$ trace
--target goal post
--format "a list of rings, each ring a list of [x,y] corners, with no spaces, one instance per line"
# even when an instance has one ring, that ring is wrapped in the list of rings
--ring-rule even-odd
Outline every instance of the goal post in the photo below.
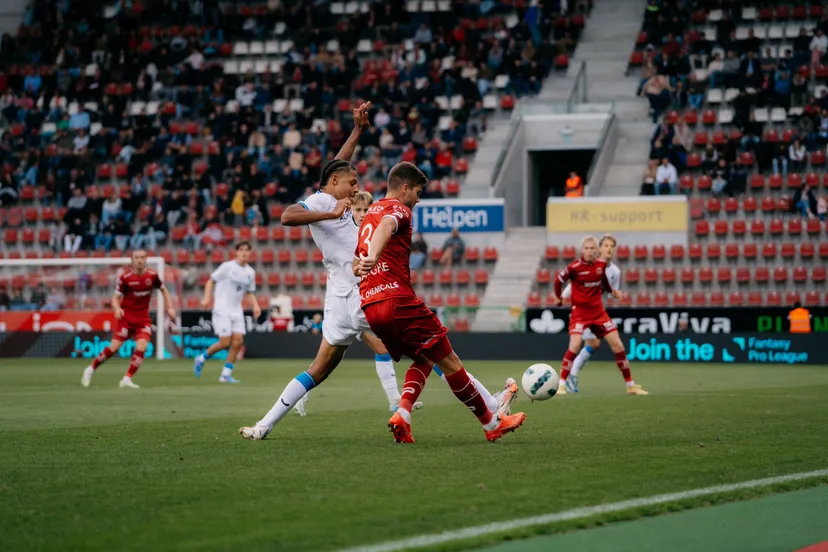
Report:
[[[79,333],[111,331],[111,309],[108,305],[121,270],[127,268],[132,260],[128,257],[96,257],[88,258],[62,257],[58,258],[32,258],[0,259],[0,290],[5,290],[10,299],[10,309],[0,312],[0,338],[4,342],[14,338],[14,332],[26,332],[40,334],[55,333],[72,334],[73,340]],[[155,336],[153,342],[154,356],[162,361],[172,347],[166,347],[167,336],[166,311],[163,295],[155,291]],[[31,339],[33,347],[20,356],[41,356],[51,350],[56,354],[68,347],[68,342],[61,348],[61,341],[44,336]],[[175,298],[178,294],[166,277],[168,273],[163,256],[147,257],[147,268],[155,270]]]

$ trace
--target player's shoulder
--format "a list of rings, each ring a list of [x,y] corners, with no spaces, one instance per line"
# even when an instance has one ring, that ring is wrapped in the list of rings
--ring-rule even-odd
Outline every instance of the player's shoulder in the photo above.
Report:
[[[332,195],[321,191],[318,191],[298,203],[306,209],[310,207],[332,209],[336,205],[337,201]]]

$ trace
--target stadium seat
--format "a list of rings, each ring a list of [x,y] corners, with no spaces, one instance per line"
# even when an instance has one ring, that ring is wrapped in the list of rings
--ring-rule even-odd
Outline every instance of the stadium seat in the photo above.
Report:
[[[468,286],[471,282],[471,276],[468,269],[463,268],[456,270],[455,277],[455,283],[460,286]]]
[[[720,291],[711,291],[710,295],[708,299],[708,303],[710,306],[719,307],[724,306],[725,302],[724,294]]]
[[[728,303],[731,306],[744,306],[744,297],[740,291],[734,291],[729,294]]]
[[[475,272],[475,284],[479,286],[484,286],[488,284],[489,277],[488,272],[484,269],[477,269]]]
[[[673,285],[676,280],[676,273],[675,269],[671,268],[664,268],[661,273],[661,280],[663,284],[668,285]]]
[[[560,251],[558,247],[553,245],[547,245],[546,248],[545,257],[548,262],[557,262],[560,256]]]
[[[695,281],[695,273],[693,269],[688,267],[681,268],[680,276],[682,284],[687,285],[692,285]]]
[[[768,268],[763,266],[755,267],[754,274],[754,281],[758,284],[767,284],[770,280],[770,272]]]
[[[689,245],[688,252],[688,256],[691,260],[696,261],[700,260],[702,256],[702,245],[698,243],[694,243]]]
[[[720,285],[725,286],[730,284],[732,276],[732,270],[728,267],[719,267],[717,270],[716,277],[717,283]]]
[[[817,266],[812,269],[811,278],[812,282],[816,284],[824,284],[826,281],[826,268],[823,266]]]
[[[453,282],[454,275],[451,269],[444,269],[439,272],[438,279],[440,286],[451,286]]]
[[[635,260],[640,262],[642,261],[646,261],[648,257],[648,250],[647,246],[643,245],[636,245],[634,248],[634,254]]]
[[[685,292],[675,292],[673,295],[672,304],[676,307],[680,307],[687,306],[688,302],[687,296]]]
[[[485,247],[483,253],[484,261],[489,262],[496,262],[498,258],[498,250],[494,247]]]
[[[728,222],[725,220],[717,220],[714,224],[714,231],[717,237],[721,239],[727,236],[729,232]]]
[[[784,284],[788,282],[789,274],[787,268],[782,266],[778,266],[774,268],[773,275],[773,279],[776,284]]]
[[[736,243],[729,242],[725,244],[725,251],[724,249],[725,258],[729,260],[737,260],[739,257],[739,245]]]
[[[822,304],[820,293],[814,290],[811,290],[806,293],[804,300],[804,305],[808,307],[819,306]]]
[[[466,262],[471,264],[479,262],[480,256],[480,248],[472,246],[465,249],[465,258]]]
[[[435,284],[436,280],[436,276],[433,270],[429,269],[422,270],[422,281],[423,285],[431,286]]]
[[[654,268],[646,268],[644,272],[644,280],[646,284],[656,284],[658,281],[658,271]]]
[[[616,250],[616,259],[620,261],[625,261],[629,259],[630,255],[630,251],[629,246],[623,244],[618,246]]]
[[[766,260],[772,261],[776,259],[777,253],[777,245],[773,242],[765,242],[762,248],[762,257]]]
[[[685,253],[684,245],[676,244],[671,246],[670,251],[670,257],[673,262],[680,262],[684,259]]]
[[[814,256],[815,252],[815,247],[813,243],[806,241],[799,244],[799,257],[804,260],[812,260]]]
[[[795,258],[797,254],[797,252],[795,244],[791,242],[783,242],[780,249],[782,258],[787,260],[791,260]]]
[[[664,260],[666,256],[666,249],[664,245],[660,244],[653,245],[651,254],[653,259],[659,261]]]
[[[782,306],[782,296],[776,291],[768,291],[766,298],[766,306]]]
[[[545,286],[550,284],[552,277],[550,271],[544,268],[537,270],[536,280],[539,285]]]
[[[764,299],[762,293],[757,291],[752,291],[748,293],[747,304],[749,306],[762,306],[764,303]]]
[[[721,246],[717,243],[711,243],[707,245],[706,252],[706,256],[708,260],[713,261],[718,261],[721,256]]]
[[[542,306],[542,301],[541,297],[538,293],[533,291],[529,295],[527,298],[527,308],[537,308]]]
[[[713,270],[709,267],[700,267],[698,273],[698,279],[700,283],[705,284],[710,284],[713,280]]]
[[[651,304],[651,298],[649,292],[639,292],[636,296],[635,302],[636,306],[641,307],[649,307]]]
[[[753,260],[757,258],[758,252],[758,247],[756,243],[752,242],[748,242],[743,244],[742,251],[742,255],[744,259],[749,260]]]
[[[640,275],[640,271],[636,268],[628,268],[625,273],[624,278],[624,282],[629,285],[633,286],[639,283]]]
[[[707,298],[705,293],[700,291],[696,291],[691,294],[691,300],[690,302],[691,306],[707,306]]]

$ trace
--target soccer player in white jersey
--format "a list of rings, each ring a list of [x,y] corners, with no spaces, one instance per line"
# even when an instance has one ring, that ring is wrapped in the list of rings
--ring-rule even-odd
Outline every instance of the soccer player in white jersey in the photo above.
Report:
[[[322,383],[340,363],[348,347],[370,328],[362,311],[359,290],[359,278],[354,275],[352,263],[358,236],[358,227],[353,219],[352,202],[358,192],[358,176],[350,161],[361,134],[370,125],[368,113],[370,102],[354,110],[354,130],[333,161],[326,164],[320,174],[320,191],[304,201],[287,208],[282,216],[282,223],[287,226],[309,225],[314,241],[323,253],[323,261],[328,273],[322,332],[323,337],[316,357],[309,368],[291,380],[269,412],[253,426],[240,428],[240,433],[245,439],[256,440],[264,439],[278,422],[312,389]],[[383,365],[377,367],[392,410],[400,398],[392,362],[383,361]],[[380,349],[381,341],[368,338],[375,347],[375,353],[388,353],[384,346]],[[511,403],[514,399],[511,393],[503,402]]]
[[[251,304],[255,320],[261,315],[261,309],[254,294],[256,289],[255,278],[255,270],[248,264],[251,252],[251,246],[246,240],[235,245],[236,259],[222,263],[211,275],[205,287],[202,307],[208,307],[215,287],[215,297],[212,314],[213,330],[220,340],[208,348],[205,354],[199,355],[194,362],[194,373],[197,378],[201,376],[203,366],[210,357],[223,350],[228,350],[227,358],[219,379],[220,383],[240,383],[232,376],[235,360],[243,345],[246,328],[243,307],[245,301]]]
[[[580,370],[589,360],[600,345],[601,341],[588,327],[583,333],[583,339],[585,344],[574,361],[571,372],[564,384],[563,395],[567,392],[578,393],[578,375]],[[620,289],[621,272],[618,266],[612,262],[617,244],[616,239],[610,234],[606,234],[599,240],[599,255],[607,262],[606,275],[613,289]],[[563,293],[562,297],[569,297],[571,293],[571,284],[568,284]]]

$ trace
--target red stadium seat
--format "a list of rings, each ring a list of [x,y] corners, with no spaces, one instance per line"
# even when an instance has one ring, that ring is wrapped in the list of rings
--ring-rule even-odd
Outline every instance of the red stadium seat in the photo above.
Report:
[[[755,267],[754,274],[754,281],[759,284],[765,284],[769,282],[770,278],[770,272],[768,268],[763,266]]]
[[[644,272],[644,279],[645,283],[650,284],[656,284],[658,281],[658,271],[654,268],[647,268]]]
[[[677,292],[673,294],[672,304],[676,307],[687,306],[688,302],[687,296],[685,292]]]
[[[670,256],[671,260],[675,262],[679,262],[683,260],[685,255],[685,251],[684,246],[679,244],[671,245],[670,252]]]
[[[537,308],[542,306],[542,300],[540,295],[536,292],[531,292],[527,298],[527,302],[526,303],[528,308]]]
[[[702,255],[702,247],[699,243],[694,243],[689,245],[688,252],[688,257],[692,260],[697,261],[701,259]]]
[[[717,273],[716,277],[717,281],[720,285],[729,285],[731,281],[732,275],[731,269],[728,267],[720,267],[717,269]]]
[[[571,246],[565,246],[563,249],[563,260],[567,262],[571,262],[576,258],[577,254],[575,247]]]
[[[618,246],[616,250],[616,259],[620,261],[625,261],[629,259],[630,255],[630,251],[629,246],[623,244]]]
[[[764,220],[760,219],[756,219],[751,222],[751,230],[750,228],[751,234],[755,237],[763,237],[766,229]]]
[[[783,258],[787,260],[791,260],[795,258],[797,254],[797,250],[795,244],[790,242],[784,242],[781,246],[781,254]]]
[[[692,292],[691,299],[691,303],[690,301],[691,306],[707,306],[707,298],[705,293],[700,291]]]
[[[826,281],[826,268],[822,266],[818,266],[813,268],[811,275],[811,279],[813,283],[818,284],[824,284]]]
[[[748,306],[762,306],[764,303],[764,298],[761,292],[756,291],[748,292],[747,302]]]
[[[498,250],[494,247],[485,247],[483,251],[483,257],[484,261],[489,262],[496,262],[498,258]]]
[[[654,306],[660,307],[664,307],[669,306],[669,296],[664,292],[656,292],[654,296],[653,301]]]
[[[717,243],[709,243],[706,248],[707,252],[707,259],[713,261],[718,261],[721,256],[721,246]]]
[[[542,268],[537,271],[536,280],[539,285],[550,285],[552,278],[552,276],[549,270],[544,268]]]
[[[713,280],[713,270],[709,267],[700,267],[698,273],[698,277],[699,281],[703,284],[710,284]]]
[[[757,244],[752,242],[748,242],[743,245],[742,251],[742,255],[744,259],[749,260],[753,260],[757,258],[758,253],[758,249]]]
[[[776,291],[771,291],[767,293],[766,302],[767,306],[782,306],[782,296]]]
[[[545,254],[547,262],[557,262],[560,256],[560,251],[558,247],[553,245],[548,245],[546,248],[546,254]]]
[[[815,252],[815,247],[813,243],[809,242],[802,242],[799,247],[799,254],[800,258],[806,260],[810,260],[814,258]]]
[[[728,303],[731,306],[742,306],[744,303],[744,298],[741,292],[737,291],[734,291],[729,294]]]
[[[808,272],[806,268],[802,266],[795,266],[792,271],[792,278],[794,283],[801,284],[807,282],[808,278]],[[787,277],[787,270],[785,270],[786,274]]]
[[[725,245],[725,257],[729,260],[735,260],[739,258],[739,244],[730,242]]]
[[[766,260],[775,260],[777,253],[777,247],[775,243],[771,242],[767,242],[763,245],[762,252],[762,257]]]
[[[466,248],[465,252],[465,256],[466,262],[471,264],[479,262],[480,256],[480,248],[472,246]]]
[[[724,294],[720,291],[711,291],[708,301],[710,306],[724,306],[725,302]]]
[[[815,291],[816,290],[811,290],[806,293],[804,301],[804,305],[807,307],[820,306],[822,303],[821,298],[819,292]]]
[[[636,245],[634,248],[634,254],[635,260],[640,261],[646,261],[648,257],[648,249],[646,245]]]
[[[641,307],[649,307],[651,304],[651,298],[649,292],[639,292],[636,296],[635,305]]]
[[[681,276],[681,283],[685,285],[690,285],[694,283],[695,279],[695,273],[693,269],[688,267],[681,268],[680,278]]]
[[[664,268],[661,273],[661,279],[663,284],[667,285],[671,285],[675,283],[676,279],[676,273],[675,269],[671,268]]]
[[[664,260],[666,256],[666,249],[664,245],[660,244],[655,244],[652,248],[652,258],[655,260]]]
[[[757,202],[755,197],[751,196],[744,198],[742,204],[742,208],[745,213],[754,213],[757,209]]]
[[[474,279],[476,285],[480,286],[484,286],[488,284],[489,277],[488,272],[484,269],[476,269]]]
[[[640,277],[640,273],[638,269],[634,268],[628,268],[625,273],[624,278],[624,282],[628,285],[632,286],[636,285],[639,281]]]

